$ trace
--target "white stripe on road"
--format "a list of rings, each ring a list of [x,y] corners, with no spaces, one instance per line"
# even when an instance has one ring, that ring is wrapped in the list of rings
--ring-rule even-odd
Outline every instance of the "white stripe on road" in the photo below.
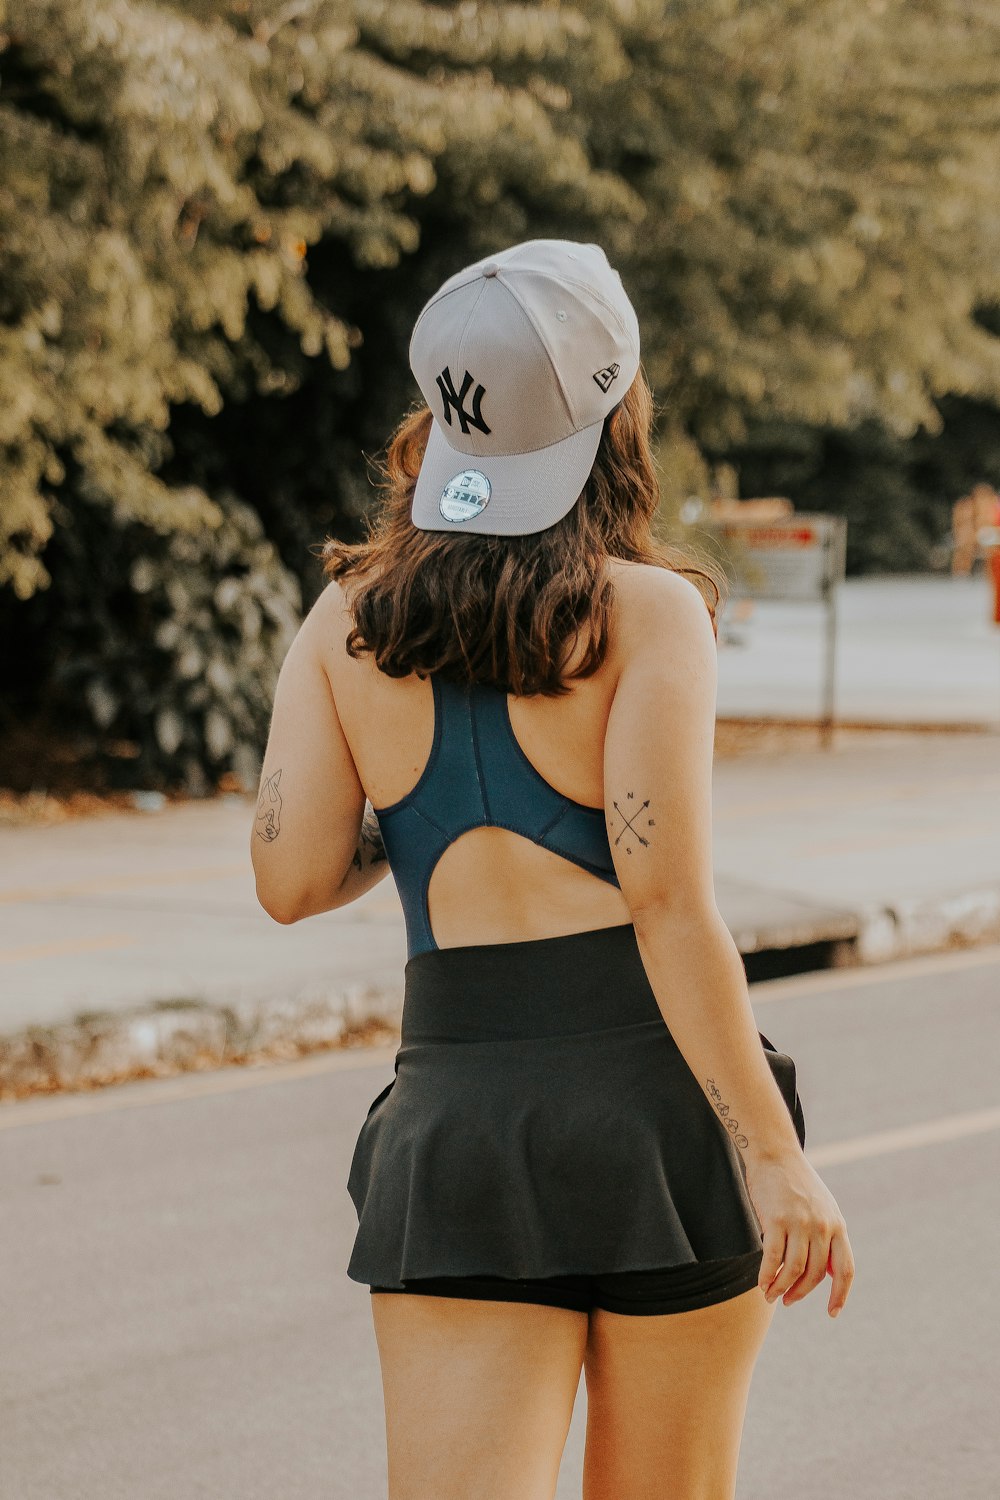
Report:
[[[818,1167],[889,1154],[898,1151],[940,1143],[1000,1129],[1000,1106],[964,1114],[947,1116],[897,1129],[884,1131],[807,1150],[806,1155],[812,1165]]]

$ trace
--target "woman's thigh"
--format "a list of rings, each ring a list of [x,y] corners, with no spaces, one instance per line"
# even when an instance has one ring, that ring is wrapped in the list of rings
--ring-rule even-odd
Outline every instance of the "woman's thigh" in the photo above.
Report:
[[[552,1500],[579,1384],[588,1331],[588,1314],[566,1308],[528,1303],[396,1292],[370,1293],[385,1403],[389,1500]]]
[[[734,1496],[741,1437],[752,1372],[775,1310],[756,1286],[724,1301],[686,1311],[636,1316],[597,1308],[591,1314],[585,1360],[587,1427],[583,1500],[730,1500]]]

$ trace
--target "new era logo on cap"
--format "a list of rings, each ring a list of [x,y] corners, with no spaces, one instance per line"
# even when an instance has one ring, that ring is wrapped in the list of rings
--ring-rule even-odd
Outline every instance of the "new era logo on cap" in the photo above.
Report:
[[[620,373],[620,366],[617,362],[609,365],[595,372],[593,378],[599,386],[602,391],[606,393],[610,386]]]
[[[546,529],[567,513],[581,495],[594,462],[607,416],[633,382],[639,369],[639,328],[634,308],[600,245],[541,237],[510,246],[452,274],[425,304],[416,321],[409,345],[410,368],[433,415],[411,503],[413,525],[426,529],[516,535]]]
[[[490,497],[491,487],[489,480],[481,470],[467,469],[452,477],[442,491],[439,503],[439,511],[446,521],[453,523],[466,522],[481,514]]]

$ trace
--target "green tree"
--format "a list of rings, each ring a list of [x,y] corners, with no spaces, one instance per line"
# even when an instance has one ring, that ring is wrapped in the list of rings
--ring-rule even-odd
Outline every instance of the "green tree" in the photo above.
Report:
[[[198,748],[210,774],[241,764],[266,727],[266,701],[287,642],[287,621],[260,620],[265,649],[233,662],[229,733],[218,729],[225,706],[185,686],[191,635],[212,625],[211,603],[163,577],[162,610],[135,609],[136,581],[192,558],[177,538],[193,538],[205,567],[222,564],[253,594],[264,576],[282,598],[296,581],[273,546],[239,527],[220,550],[205,540],[228,529],[225,499],[246,447],[259,456],[257,416],[280,406],[280,438],[254,488],[273,488],[293,518],[285,535],[301,543],[295,478],[316,446],[311,431],[296,427],[292,394],[330,396],[339,419],[321,426],[325,467],[339,467],[339,491],[323,520],[350,510],[365,472],[349,407],[352,355],[365,336],[349,309],[365,303],[364,283],[415,253],[421,232],[410,206],[435,186],[435,161],[447,152],[472,172],[490,163],[525,220],[533,202],[591,203],[597,218],[629,198],[614,178],[591,169],[581,144],[554,131],[544,107],[528,90],[511,91],[470,68],[450,86],[400,69],[368,42],[378,8],[364,5],[177,7],[115,0],[10,0],[5,12],[0,120],[0,326],[3,492],[0,552],[4,628],[19,627],[22,641],[5,706],[13,718],[42,701],[50,718],[138,752],[125,775],[167,779],[181,771],[175,714],[189,714],[182,779],[194,786]],[[492,44],[538,61],[566,46],[579,22],[525,9],[498,14]],[[132,692],[135,639],[121,623],[146,620],[153,697]],[[313,284],[308,271],[311,248],[325,264]],[[163,650],[174,653],[172,674],[153,666]],[[91,599],[91,629],[80,628],[86,597]]]

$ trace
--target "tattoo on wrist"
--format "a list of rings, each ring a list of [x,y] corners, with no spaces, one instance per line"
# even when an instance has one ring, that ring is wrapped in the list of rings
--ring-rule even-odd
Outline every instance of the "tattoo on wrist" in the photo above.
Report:
[[[609,829],[613,832],[617,824],[621,824],[614,839],[614,846],[617,847],[624,842],[625,853],[631,854],[636,847],[649,847],[651,840],[649,831],[655,826],[655,820],[649,815],[650,799],[638,802],[633,791],[628,791],[621,804],[617,799],[613,800],[614,813],[608,820]]]
[[[722,1101],[721,1094],[716,1085],[714,1079],[709,1078],[706,1082],[708,1092],[719,1114],[722,1118],[735,1144],[742,1150],[746,1149],[749,1144],[748,1138],[743,1134],[739,1132],[737,1121],[730,1116],[729,1106]]]
[[[358,847],[355,852],[352,862],[359,871],[363,869],[366,863],[369,867],[385,861],[387,857],[377,817],[370,805],[366,810],[362,823]]]
[[[280,813],[282,802],[278,789],[281,772],[280,768],[262,783],[255,818],[255,832],[267,843],[273,842],[280,834]]]

